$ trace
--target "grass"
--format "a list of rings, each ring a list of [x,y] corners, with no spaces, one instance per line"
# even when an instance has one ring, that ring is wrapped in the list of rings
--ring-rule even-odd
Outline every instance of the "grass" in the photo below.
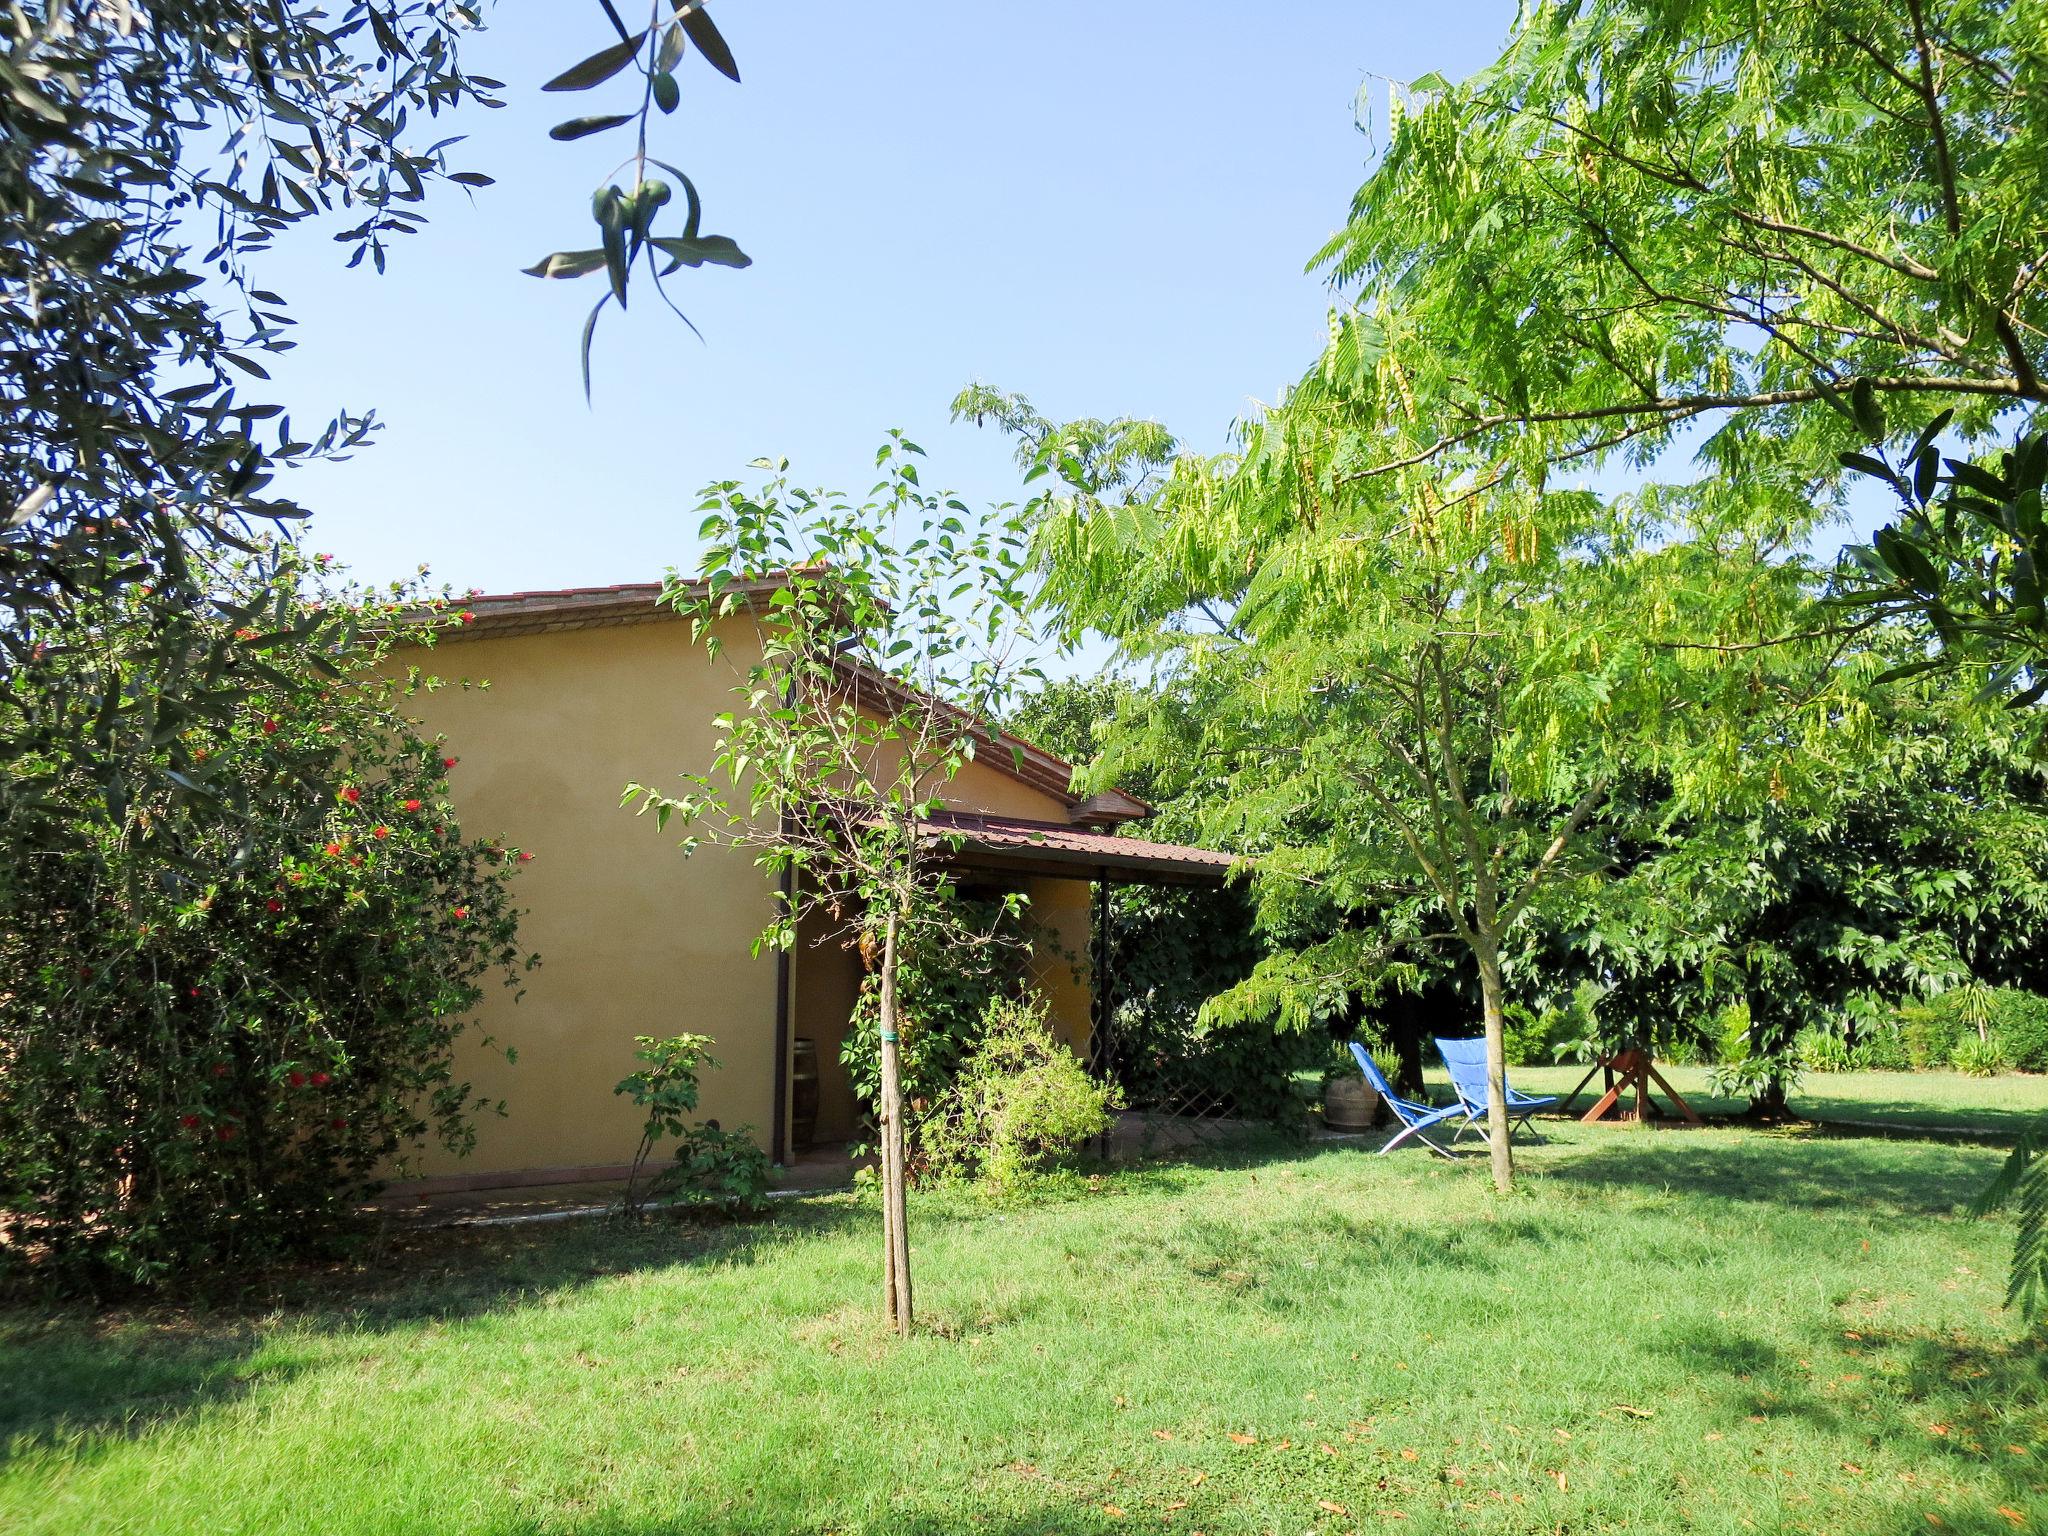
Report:
[[[2048,1114],[2048,1075],[2013,1074],[1977,1079],[1954,1071],[1806,1073],[1789,1103],[1794,1112],[1817,1121],[1845,1121],[1983,1132],[1995,1137],[2009,1137]],[[1658,1070],[1702,1115],[1740,1115],[1747,1101],[1716,1098],[1707,1088],[1707,1068],[1660,1065]],[[1516,1086],[1535,1093],[1568,1094],[1586,1074],[1584,1065],[1511,1068],[1510,1077]],[[1577,1112],[1589,1108],[1602,1087],[1598,1077],[1576,1103]],[[1438,1073],[1428,1079],[1438,1098],[1449,1101],[1449,1082]]]
[[[1982,1146],[1737,1129],[1565,1128],[1526,1155],[1520,1193],[1496,1200],[1479,1171],[1410,1155],[1266,1145],[1069,1184],[1031,1205],[994,1209],[960,1196],[917,1196],[912,1213],[923,1332],[898,1344],[876,1326],[878,1217],[848,1195],[783,1208],[771,1222],[734,1228],[560,1226],[418,1236],[354,1269],[294,1279],[260,1302],[214,1312],[0,1313],[0,1530],[40,1532],[981,1532],[1676,1532],[1979,1533],[2048,1528],[2048,1364],[1999,1305],[2011,1228],[1960,1214],[1999,1156]]]

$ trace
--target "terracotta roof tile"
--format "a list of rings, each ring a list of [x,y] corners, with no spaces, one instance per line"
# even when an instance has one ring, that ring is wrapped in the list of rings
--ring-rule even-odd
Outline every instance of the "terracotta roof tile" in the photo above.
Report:
[[[1071,868],[1077,877],[1120,873],[1193,883],[1222,884],[1239,857],[1228,853],[1186,845],[1154,842],[1065,823],[944,810],[927,818],[932,838],[955,846],[961,855],[992,855],[995,866]]]

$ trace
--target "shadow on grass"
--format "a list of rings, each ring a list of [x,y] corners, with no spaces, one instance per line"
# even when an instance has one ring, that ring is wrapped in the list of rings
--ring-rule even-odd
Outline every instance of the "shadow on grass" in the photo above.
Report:
[[[700,1223],[668,1217],[630,1228],[608,1221],[483,1230],[437,1229],[376,1237],[351,1262],[277,1270],[206,1304],[147,1303],[106,1311],[77,1304],[0,1308],[0,1467],[40,1450],[98,1440],[140,1438],[190,1414],[231,1403],[260,1387],[288,1381],[304,1367],[275,1341],[290,1326],[374,1334],[428,1322],[457,1322],[635,1272],[695,1264],[752,1265],[791,1243],[834,1234],[878,1218],[848,1203],[804,1203],[753,1223]]]
[[[1531,1170],[1547,1182],[1605,1188],[1657,1188],[1709,1198],[1808,1212],[1877,1208],[1903,1216],[1949,1215],[1973,1199],[1989,1175],[1989,1164],[1963,1150],[1902,1142],[1890,1137],[1850,1137],[1820,1131],[1755,1137],[1738,1142],[1719,1138],[1709,1141],[1637,1135],[1605,1145],[1578,1145],[1565,1155]]]
[[[1794,1111],[1839,1133],[1901,1136],[1926,1135],[1992,1142],[2009,1140],[2042,1120],[2041,1109],[1973,1106],[1966,1111],[1907,1098],[1877,1099],[1832,1096],[1808,1083],[1794,1099]]]
[[[1820,1522],[1828,1529],[1855,1533],[1925,1529],[1978,1532],[2041,1528],[2025,1522],[2028,1510],[2044,1513],[2041,1448],[2048,1445],[2048,1351],[2039,1339],[1975,1340],[1924,1330],[1816,1327],[1807,1343],[1789,1350],[1724,1325],[1696,1322],[1666,1332],[1653,1343],[1698,1390],[1717,1400],[1726,1422],[1773,1423],[1796,1419],[1808,1445],[1833,1444],[1842,1486],[1833,1490],[1845,1506]],[[1863,1464],[1882,1452],[1907,1462],[1912,1470],[1897,1475],[1896,1494],[1876,1500],[1888,1513],[1868,1513],[1873,1487]],[[1929,1473],[1973,1491],[1981,1506],[1949,1502],[1933,1508],[1910,1492],[1915,1480]],[[1839,1358],[1846,1344],[1853,1373],[1811,1368],[1808,1359]]]

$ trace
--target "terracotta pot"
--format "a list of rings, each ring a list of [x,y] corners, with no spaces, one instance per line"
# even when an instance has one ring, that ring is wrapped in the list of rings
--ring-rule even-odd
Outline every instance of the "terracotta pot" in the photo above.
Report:
[[[1359,1075],[1343,1075],[1330,1080],[1324,1094],[1325,1124],[1332,1132],[1355,1133],[1371,1130],[1378,1108],[1378,1093]]]

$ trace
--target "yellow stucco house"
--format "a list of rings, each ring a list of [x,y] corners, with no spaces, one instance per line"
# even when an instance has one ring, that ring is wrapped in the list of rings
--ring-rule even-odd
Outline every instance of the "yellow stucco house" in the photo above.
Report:
[[[508,1113],[480,1118],[476,1150],[465,1160],[433,1148],[408,1186],[423,1193],[614,1177],[624,1172],[639,1131],[635,1109],[612,1090],[631,1069],[634,1036],[711,1035],[720,1069],[704,1076],[700,1114],[729,1126],[749,1125],[778,1161],[793,1155],[792,1086],[798,1040],[813,1045],[819,1076],[815,1139],[845,1140],[860,1116],[838,1056],[862,975],[858,954],[807,926],[793,952],[750,954],[775,905],[770,881],[745,852],[708,846],[685,858],[671,836],[619,806],[628,781],[662,784],[711,760],[714,716],[733,707],[731,687],[757,653],[753,623],[744,613],[723,621],[725,657],[713,659],[649,584],[470,598],[468,623],[442,632],[424,670],[488,687],[446,686],[415,698],[422,724],[449,744],[452,798],[465,833],[501,839],[535,855],[516,884],[524,945],[542,957],[520,1000],[494,988],[463,1047],[457,1071]],[[943,821],[963,885],[1024,890],[1043,938],[1033,954],[1034,980],[1069,1044],[1085,1055],[1091,1032],[1092,893],[1114,882],[1221,883],[1229,855],[1119,836],[1118,827],[1150,813],[1140,801],[1117,792],[1085,798],[1070,792],[1070,765],[1027,743],[1005,739],[970,763],[950,787]]]

